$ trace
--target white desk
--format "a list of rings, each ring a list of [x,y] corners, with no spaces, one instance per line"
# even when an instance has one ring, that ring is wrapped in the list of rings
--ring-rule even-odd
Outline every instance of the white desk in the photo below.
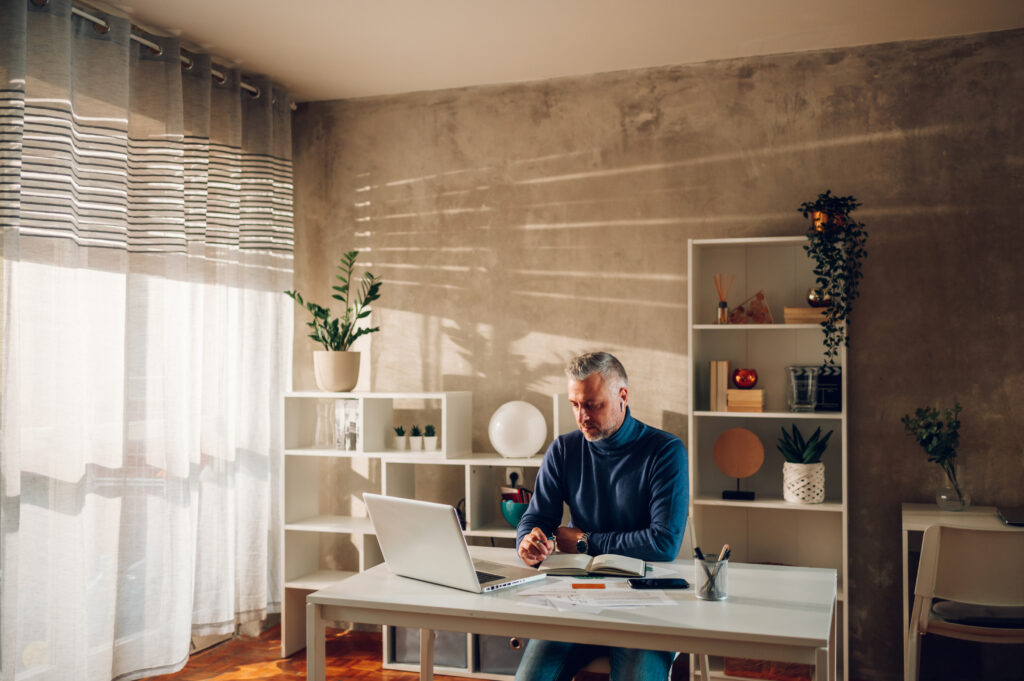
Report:
[[[920,549],[921,536],[926,529],[932,525],[941,525],[958,528],[987,530],[1024,531],[1024,528],[1007,526],[997,517],[996,507],[969,507],[961,511],[942,511],[936,504],[902,503],[901,508],[902,546],[902,584],[903,634],[907,632],[909,625],[909,603],[913,590],[912,585],[917,579],[911,579],[909,564],[909,556],[912,548]],[[907,653],[905,635],[903,635],[904,661]]]
[[[604,610],[599,614],[562,612],[552,608],[525,604],[516,594],[519,586],[486,594],[475,594],[395,576],[382,564],[307,596],[307,680],[325,681],[325,621],[343,621],[421,628],[420,680],[431,681],[433,672],[432,630],[460,631],[701,654],[736,656],[813,664],[816,680],[835,678],[835,628],[837,579],[836,570],[740,564],[729,564],[727,602],[697,601],[692,590],[665,592],[676,602],[671,606]],[[517,560],[512,549],[472,547],[474,555],[488,560],[513,563]],[[693,583],[693,563],[689,561],[668,565]]]

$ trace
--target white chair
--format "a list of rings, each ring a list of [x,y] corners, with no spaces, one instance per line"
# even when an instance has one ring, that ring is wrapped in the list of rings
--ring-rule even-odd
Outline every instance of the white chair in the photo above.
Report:
[[[605,655],[594,659],[576,674],[580,675],[587,673],[610,675],[610,659]],[[692,522],[688,521],[677,557],[691,558],[693,554],[694,539],[692,529]],[[702,681],[708,680],[708,655],[697,655]]]
[[[999,643],[1024,643],[1024,532],[1009,530],[986,530],[964,529],[936,525],[928,528],[924,534],[912,612],[906,634],[905,681],[916,681],[919,674],[921,639],[926,633],[978,642]]]

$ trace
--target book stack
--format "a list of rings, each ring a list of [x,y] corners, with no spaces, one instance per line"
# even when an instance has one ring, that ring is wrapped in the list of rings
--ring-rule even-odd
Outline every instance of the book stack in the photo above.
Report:
[[[764,391],[760,389],[730,389],[726,391],[727,393],[727,412],[764,412]]]
[[[729,361],[721,360],[712,360],[710,363],[710,390],[709,411],[727,411],[727,392],[729,384],[730,369],[730,365]]]
[[[827,308],[821,307],[817,308],[813,307],[787,307],[784,307],[784,322],[787,324],[813,324],[820,323],[824,317]]]

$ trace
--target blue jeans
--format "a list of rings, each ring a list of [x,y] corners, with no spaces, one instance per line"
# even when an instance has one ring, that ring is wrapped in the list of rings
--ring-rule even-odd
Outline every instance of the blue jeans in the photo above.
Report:
[[[572,643],[546,641],[530,639],[515,675],[515,681],[570,681],[576,673],[597,657],[608,655],[610,664],[610,681],[666,681],[676,654],[671,652],[642,650]]]

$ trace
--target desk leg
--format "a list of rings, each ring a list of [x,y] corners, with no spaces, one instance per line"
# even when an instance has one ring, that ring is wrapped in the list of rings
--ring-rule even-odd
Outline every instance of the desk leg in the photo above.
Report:
[[[322,615],[321,606],[313,603],[307,603],[306,624],[306,643],[307,681],[325,681],[325,669],[326,627]]]
[[[902,589],[900,594],[902,613],[902,625],[903,657],[904,665],[906,664],[908,648],[907,650],[906,632],[909,628],[908,597],[909,589],[909,532],[905,527],[902,532]]]
[[[435,631],[425,628],[421,628],[420,649],[420,681],[433,681],[434,636]]]
[[[816,658],[813,677],[813,681],[827,681],[832,678],[829,674],[830,668],[830,663],[833,656],[827,646],[816,650]]]
[[[837,671],[837,653],[838,647],[837,643],[838,631],[838,603],[833,603],[833,615],[829,639],[829,648],[828,652],[829,666],[829,679],[832,681],[838,680]]]

